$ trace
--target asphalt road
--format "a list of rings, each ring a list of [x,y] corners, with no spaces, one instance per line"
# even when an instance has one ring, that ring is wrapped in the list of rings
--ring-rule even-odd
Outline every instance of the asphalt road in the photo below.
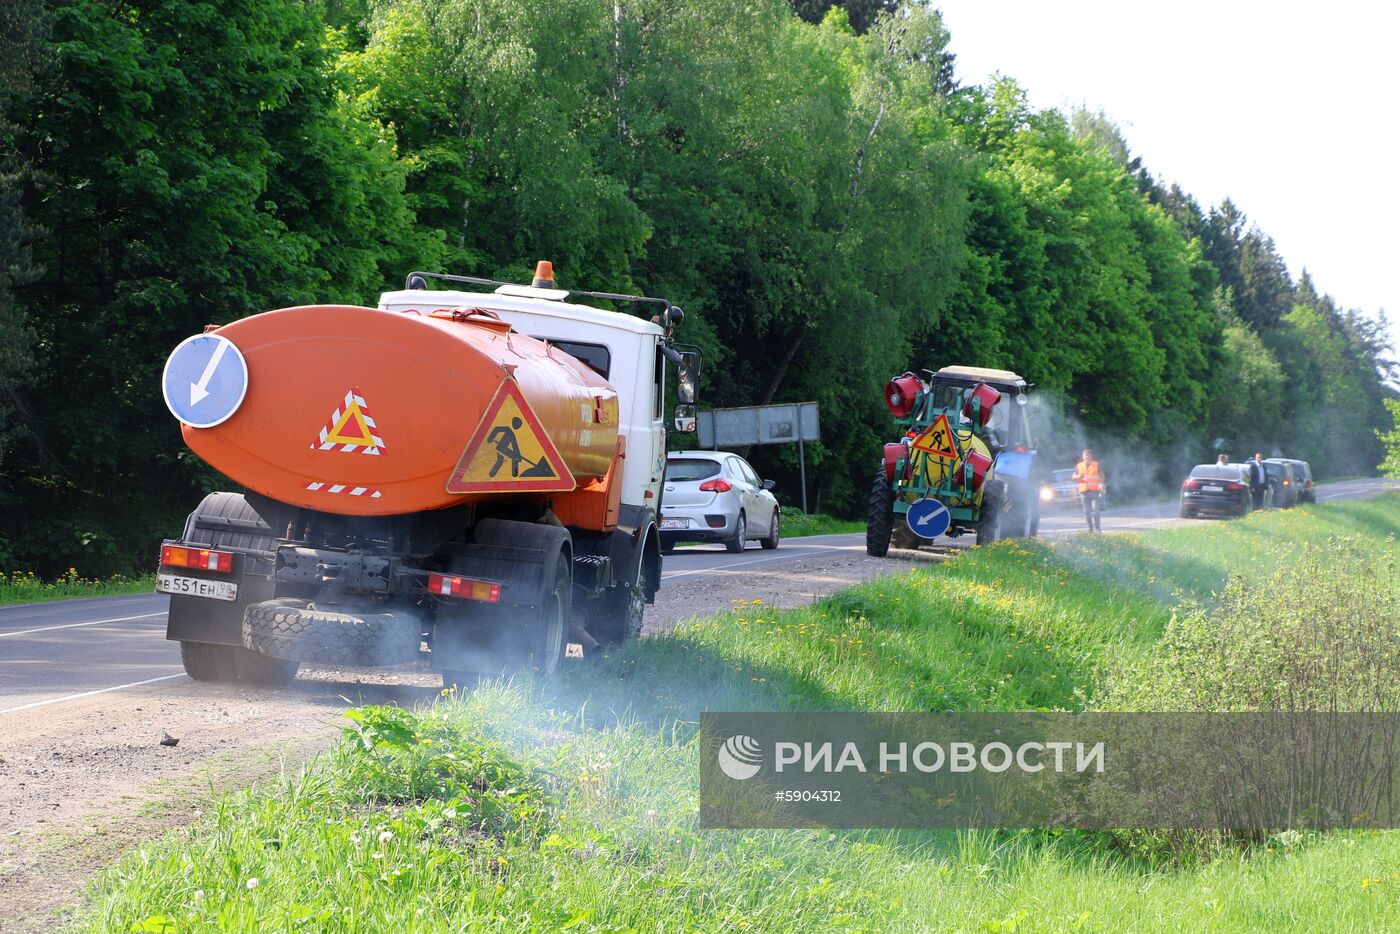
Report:
[[[0,607],[0,725],[8,716],[140,686],[169,682],[168,687],[189,683],[180,664],[178,645],[164,639],[166,596],[153,594],[78,600]],[[720,546],[682,547],[665,560],[664,581],[694,580],[703,576],[734,575],[737,579],[751,572],[780,570],[783,564],[830,555],[863,553],[863,535],[851,534],[786,539],[776,552],[761,551],[755,543],[742,554],[729,554]],[[1102,519],[1105,532],[1136,531],[1202,521],[1178,519],[1175,502],[1108,509]],[[1374,496],[1395,485],[1375,478],[1324,484],[1318,488],[1318,502]],[[1058,536],[1082,531],[1083,518],[1073,512],[1043,517],[1041,535]],[[934,544],[957,547],[967,542],[942,539]]]

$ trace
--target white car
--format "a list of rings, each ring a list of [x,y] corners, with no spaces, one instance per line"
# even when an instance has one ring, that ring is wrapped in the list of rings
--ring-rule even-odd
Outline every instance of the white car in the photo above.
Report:
[[[721,542],[731,552],[742,552],[749,541],[758,540],[764,549],[777,549],[780,536],[780,507],[772,493],[773,481],[760,479],[752,467],[740,456],[720,451],[687,451],[670,453],[667,458],[661,498],[659,533],[663,553],[669,553],[679,542]]]

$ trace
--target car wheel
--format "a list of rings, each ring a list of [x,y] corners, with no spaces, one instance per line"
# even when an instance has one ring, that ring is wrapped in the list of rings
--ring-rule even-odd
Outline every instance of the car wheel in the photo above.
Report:
[[[734,535],[728,540],[725,543],[726,550],[732,553],[739,553],[744,551],[746,546],[747,541],[746,537],[747,531],[745,517],[741,511],[736,521],[736,525]]]
[[[761,547],[765,550],[773,550],[778,547],[780,539],[780,514],[779,510],[775,509],[772,515],[769,534],[761,540]]]

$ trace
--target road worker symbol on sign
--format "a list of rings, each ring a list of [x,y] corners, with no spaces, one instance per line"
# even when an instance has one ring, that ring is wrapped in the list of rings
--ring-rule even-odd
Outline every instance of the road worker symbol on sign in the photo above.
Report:
[[[943,414],[912,442],[912,447],[931,456],[945,460],[956,460],[958,456],[957,447],[946,414]]]
[[[513,380],[507,379],[496,393],[475,430],[446,486],[449,493],[569,491],[575,488],[575,479]]]

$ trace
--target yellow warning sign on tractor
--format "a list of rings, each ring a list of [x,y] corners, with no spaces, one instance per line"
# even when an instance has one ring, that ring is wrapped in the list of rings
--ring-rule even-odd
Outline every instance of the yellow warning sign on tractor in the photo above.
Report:
[[[447,492],[453,493],[570,491],[576,487],[575,479],[562,457],[526,401],[514,379],[506,379],[487,408],[446,485]]]
[[[917,450],[936,458],[953,461],[958,459],[958,450],[946,414],[941,414],[930,426],[913,440],[912,447]]]

